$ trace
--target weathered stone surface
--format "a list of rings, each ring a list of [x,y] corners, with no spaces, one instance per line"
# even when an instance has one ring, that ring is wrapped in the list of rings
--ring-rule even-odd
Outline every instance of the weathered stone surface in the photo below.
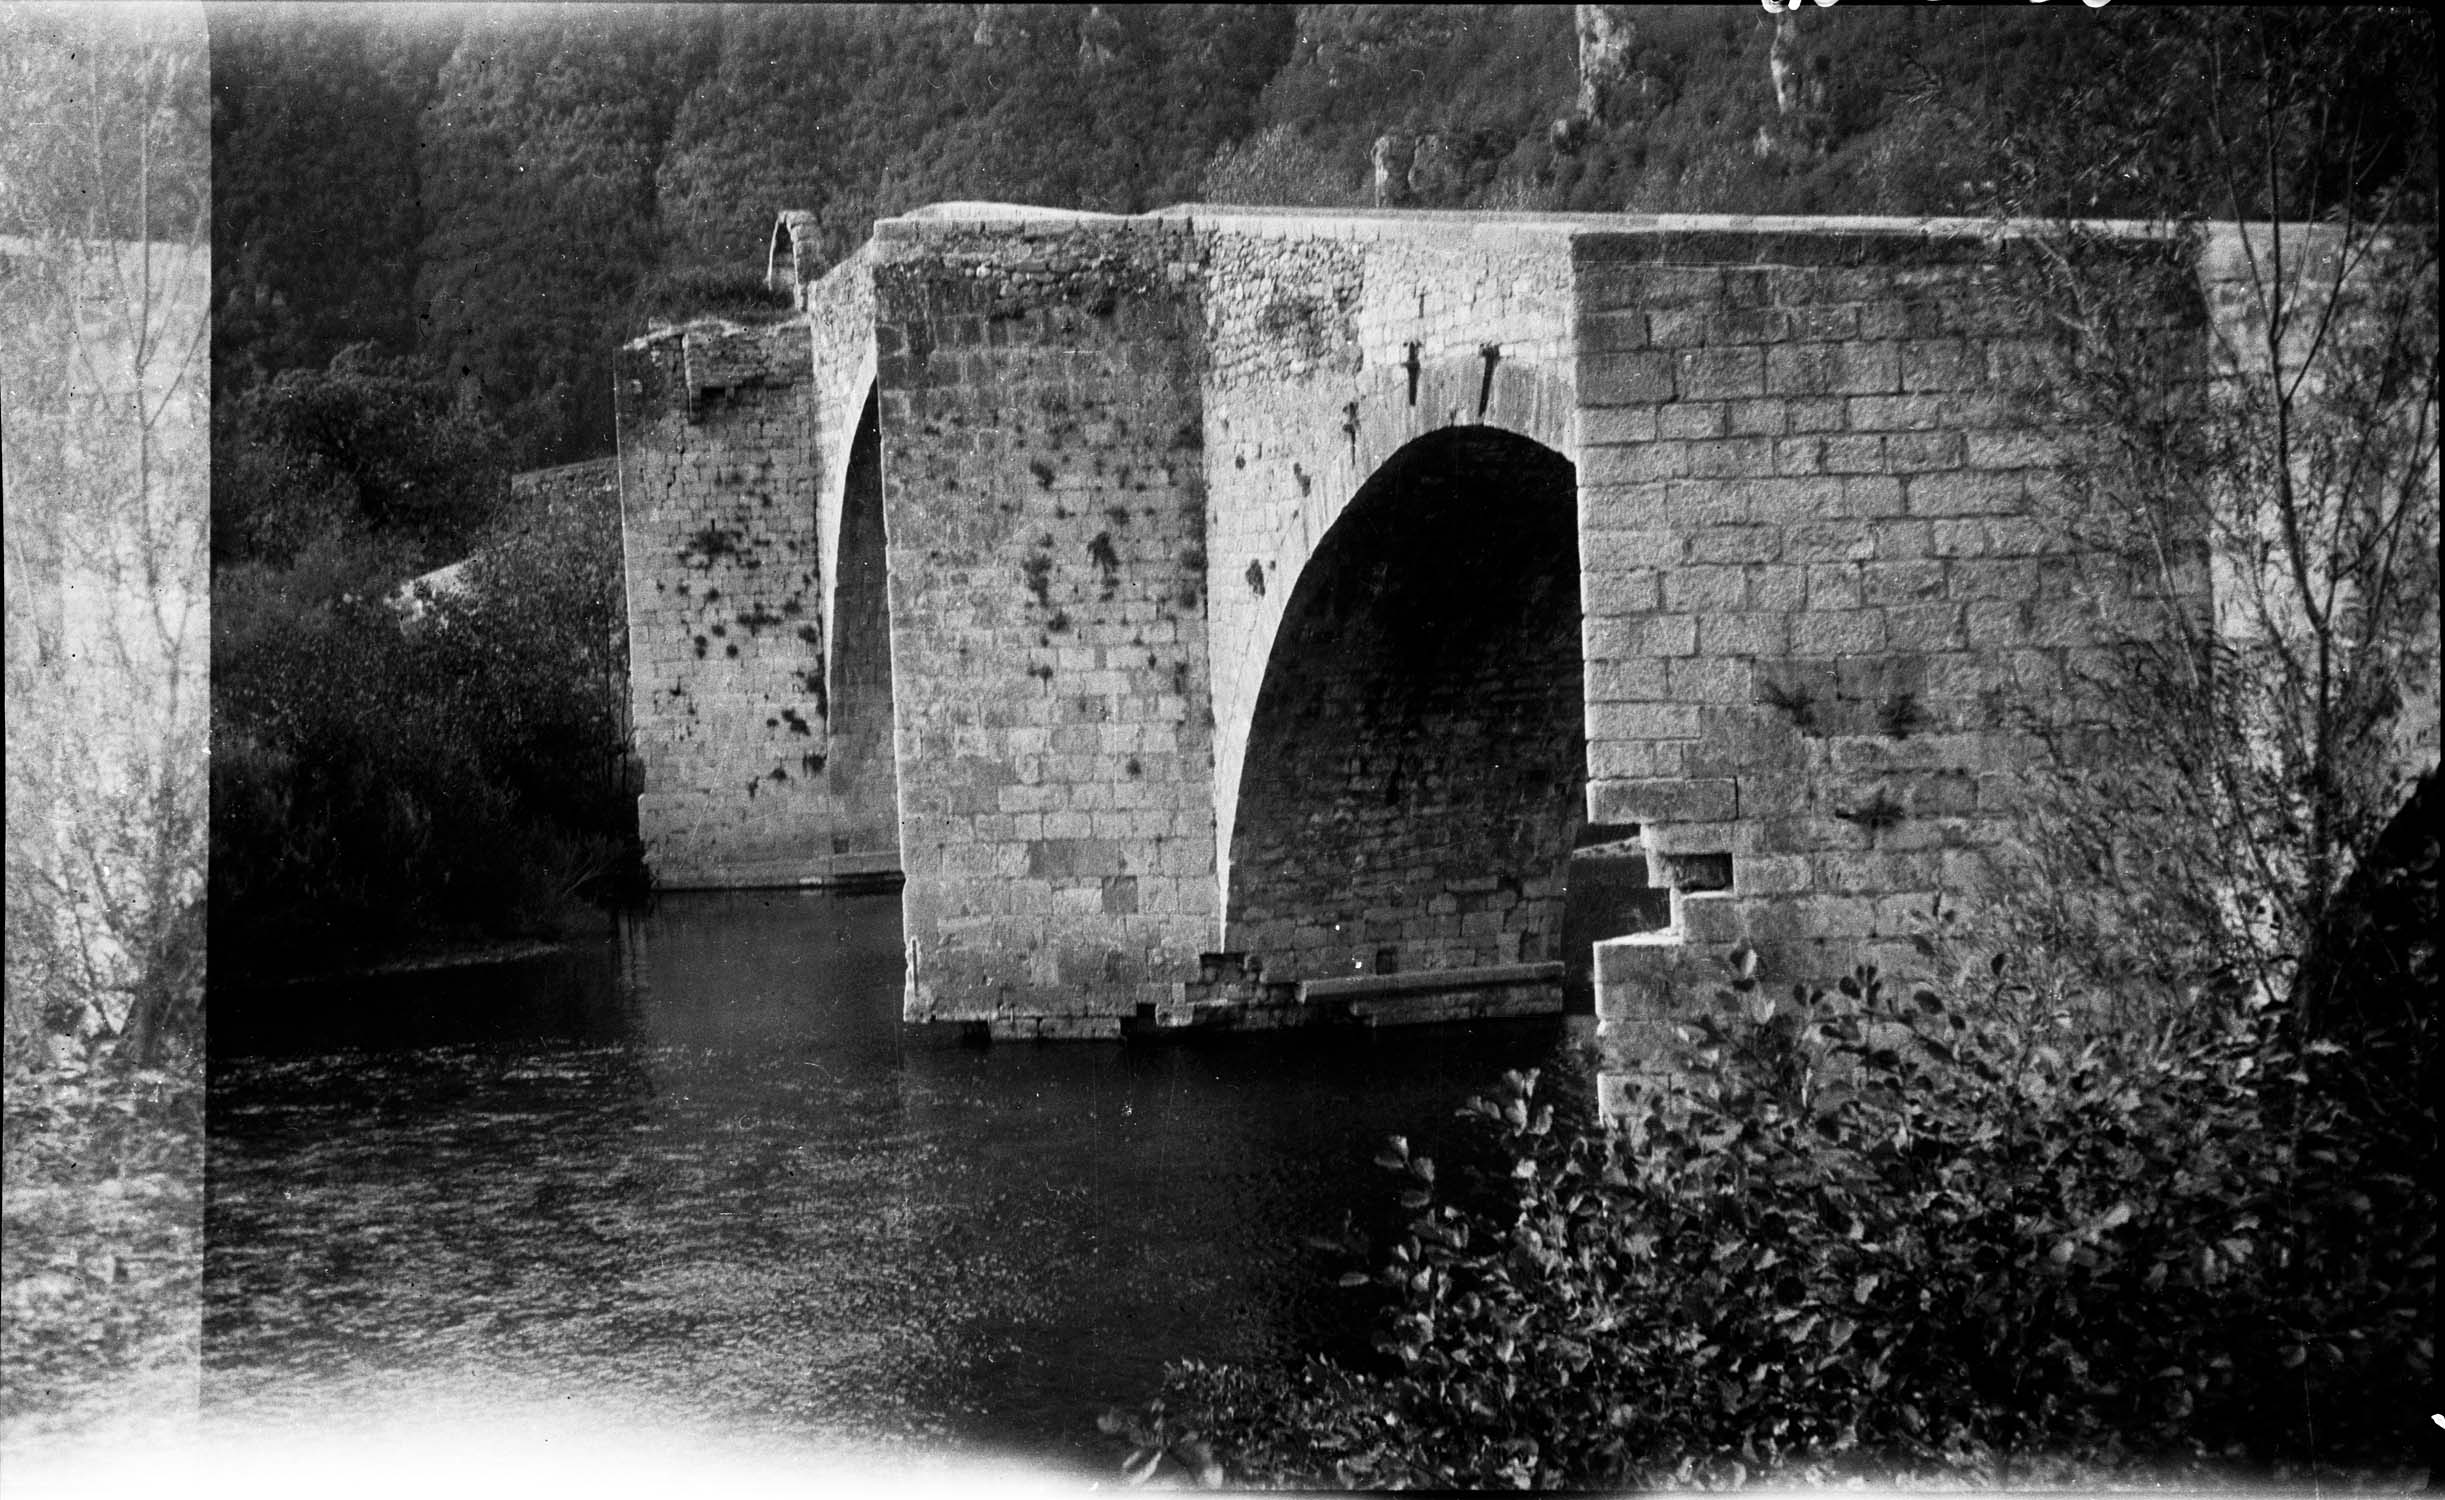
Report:
[[[772,274],[798,292],[800,317],[768,328],[691,324],[623,351],[622,467],[645,828],[665,880],[733,884],[906,870],[911,1018],[972,1020],[1008,1036],[1116,1035],[1120,1024],[1287,1024],[1299,981],[1572,960],[1559,950],[1573,841],[1583,821],[1634,827],[1667,922],[1632,935],[1588,932],[1599,1008],[1618,1041],[1669,1023],[1668,994],[1744,943],[1787,979],[1899,943],[1914,912],[1973,880],[2011,813],[2014,773],[2038,752],[2025,720],[2050,711],[2085,658],[2136,617],[2127,600],[2063,609],[2084,543],[2046,520],[2060,440],[2020,392],[2048,351],[2001,292],[2029,269],[1982,224],[1179,210],[1131,218],[949,204],[885,223],[859,257],[819,278],[777,226]],[[1225,997],[1198,957],[1227,949],[1255,967]]]

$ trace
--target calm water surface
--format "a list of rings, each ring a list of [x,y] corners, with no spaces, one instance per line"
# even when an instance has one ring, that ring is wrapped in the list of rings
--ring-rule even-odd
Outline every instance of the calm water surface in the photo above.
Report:
[[[1331,1041],[1251,1038],[1204,1046],[1025,1045],[962,1049],[901,1027],[898,898],[779,894],[668,898],[597,952],[297,990],[215,1011],[206,1300],[206,1418],[226,1430],[311,1432],[375,1412],[446,1421],[565,1404],[636,1425],[838,1450],[1016,1454],[1106,1476],[1115,1456],[1093,1426],[1102,1407],[1152,1395],[1166,1360],[1271,1358],[1364,1333],[1333,1258],[1301,1237],[1385,1212],[1391,1185],[1369,1159],[1384,1133],[1432,1137],[1467,1094],[1552,1054],[1560,1023],[1426,1029]]]

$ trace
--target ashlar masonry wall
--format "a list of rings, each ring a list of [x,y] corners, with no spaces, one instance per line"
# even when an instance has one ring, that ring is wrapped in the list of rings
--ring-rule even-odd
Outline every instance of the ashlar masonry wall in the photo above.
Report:
[[[1631,1054],[1691,989],[1692,963],[1748,944],[1779,980],[1823,976],[1869,953],[1898,951],[1943,894],[1970,896],[2007,831],[2021,774],[2044,759],[2033,729],[2060,715],[2084,658],[2115,628],[2115,614],[2071,605],[2097,596],[2102,561],[2049,519],[2063,441],[2028,398],[2050,350],[2032,311],[2030,262],[1967,226],[1823,223],[1742,233],[1583,234],[1576,243],[1590,818],[1640,827],[1658,877],[1712,864],[1723,889],[1675,895],[1671,928],[1598,946],[1598,1002],[1618,1045]]]
[[[819,465],[808,326],[796,320],[753,327],[707,320],[642,338],[622,349],[617,375],[621,494],[636,754],[646,773],[638,814],[657,881],[667,887],[797,884],[829,875],[833,813],[826,782],[827,714],[817,501]]]
[[[885,475],[910,1019],[982,1021],[1022,1035],[1117,1035],[1122,1016],[1173,999],[1216,929],[1208,669],[1199,247],[1184,227],[1067,219],[1016,224],[885,222],[874,243],[879,414]]]

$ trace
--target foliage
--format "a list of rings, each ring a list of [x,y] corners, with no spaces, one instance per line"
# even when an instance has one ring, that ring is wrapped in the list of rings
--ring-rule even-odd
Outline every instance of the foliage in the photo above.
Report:
[[[213,382],[222,404],[285,369],[322,369],[341,349],[364,343],[395,357],[416,349],[418,321],[413,295],[423,226],[418,211],[417,123],[454,41],[459,18],[446,10],[401,15],[376,28],[337,11],[226,5],[208,12],[214,79],[210,136],[216,173]]]
[[[2134,588],[2105,587],[2091,603],[2098,639],[2127,642],[2118,657],[2077,684],[2087,725],[2105,732],[2062,741],[2059,772],[2036,787],[2030,855],[2044,877],[2015,884],[2044,898],[2012,905],[2008,940],[2097,958],[2091,973],[2109,988],[2171,985],[2214,970],[2279,994],[2342,911],[2338,896],[2437,749],[2438,362],[2433,90],[2425,16],[2257,11],[2152,15],[2053,121],[2029,120],[2006,142],[2013,169],[1998,195],[2006,213],[2057,216],[2036,243],[2042,275],[2034,309],[2062,334],[2037,404],[2087,437],[2065,478],[2056,520],[2115,559]],[[2152,217],[2175,253],[2137,256],[2074,216],[2112,190]],[[2199,263],[2209,283],[2207,360],[2196,359]],[[2109,613],[2101,598],[2120,593],[2150,607]],[[2314,1029],[2320,1010],[2305,995],[2291,1013]]]
[[[206,230],[212,206],[209,145],[204,133],[206,72],[193,48],[162,44],[172,29],[148,17],[93,12],[89,7],[22,5],[11,9],[11,45],[0,53],[0,234],[43,240],[186,241]]]
[[[611,445],[610,357],[625,334],[619,315],[655,254],[654,171],[675,111],[706,60],[704,12],[688,8],[604,7],[539,16],[472,17],[438,77],[419,132],[419,181],[429,225],[418,262],[417,297],[427,330],[420,346],[480,388],[511,437],[513,458],[524,468],[607,452]]]
[[[0,255],[0,367],[5,369],[8,616],[8,1059],[35,1068],[114,1056],[154,1063],[200,1037],[201,899],[205,804],[203,339],[209,196],[201,138],[201,38],[99,14],[31,12],[27,43],[9,56],[10,217],[24,234]]]
[[[7,761],[5,1086],[0,1203],[0,1442],[14,1458],[30,1441],[132,1416],[155,1429],[193,1409],[200,1352],[205,704],[206,547],[204,338],[210,201],[201,18],[22,5],[11,9],[0,70],[0,448],[6,504]]]
[[[1381,1371],[1176,1372],[1162,1402],[1107,1424],[1137,1441],[1136,1468],[1212,1455],[1232,1480],[1446,1487],[1576,1487],[1719,1480],[1820,1466],[1875,1475],[1988,1469],[2007,1482],[2018,1457],[2040,1453],[2109,1465],[2237,1452],[2260,1464],[2403,1463],[2433,1360],[2435,1206],[2418,1178],[2366,1168],[2394,1122],[2328,1104],[2291,1116],[2271,1105],[2301,1060],[2268,1007],[2210,1007],[2191,1023],[2140,1036],[2047,1008],[2001,957],[1951,992],[1892,993],[1874,969],[1778,1000],[1741,972],[1696,1023],[1680,1072],[1631,1082],[1618,1137],[1557,1125],[1531,1071],[1467,1107],[1508,1165],[1494,1180],[1444,1172],[1396,1138],[1379,1159],[1401,1179],[1407,1229],[1373,1268],[1342,1278],[1382,1294]]]
[[[375,544],[334,539],[305,553],[288,569],[246,562],[222,570],[216,652],[213,867],[217,945],[256,967],[343,961],[421,938],[549,933],[583,919],[579,899],[634,871],[633,789],[626,778],[617,517],[603,506],[576,501],[519,512],[489,531],[457,588],[390,599],[395,576]]]
[[[390,540],[401,562],[452,556],[463,551],[480,525],[497,517],[505,502],[504,436],[471,398],[422,360],[380,356],[368,345],[343,349],[325,370],[288,370],[216,411],[221,478],[213,487],[216,557],[291,565],[316,541],[333,531]]]

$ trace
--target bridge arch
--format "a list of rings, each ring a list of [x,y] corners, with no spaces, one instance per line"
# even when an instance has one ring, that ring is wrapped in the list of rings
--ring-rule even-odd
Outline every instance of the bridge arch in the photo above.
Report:
[[[1301,565],[1279,613],[1247,723],[1226,848],[1224,947],[1258,957],[1272,979],[1436,970],[1559,958],[1567,859],[1584,814],[1585,761],[1575,466],[1557,448],[1498,426],[1460,425],[1431,430],[1400,445],[1355,491]]]

